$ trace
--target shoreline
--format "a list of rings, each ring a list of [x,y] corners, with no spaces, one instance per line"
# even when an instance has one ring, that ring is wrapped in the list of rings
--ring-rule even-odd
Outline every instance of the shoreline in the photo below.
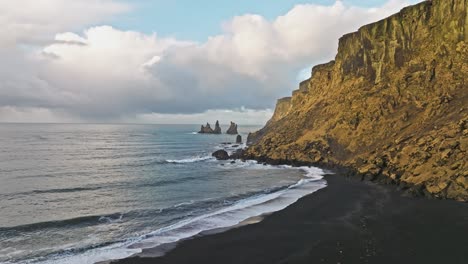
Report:
[[[468,204],[447,200],[431,200],[419,197],[411,197],[393,187],[360,180],[353,177],[344,177],[339,173],[325,176],[328,186],[300,199],[286,208],[265,217],[263,221],[239,227],[233,227],[224,232],[204,233],[168,246],[164,255],[151,255],[151,248],[136,256],[109,262],[118,264],[173,263],[423,263],[466,263],[468,256],[465,249],[468,242]]]
[[[328,170],[323,170],[319,168],[311,166],[304,167],[268,165],[267,169],[271,167],[275,168],[301,171],[302,177],[295,183],[273,191],[274,192],[263,193],[259,196],[252,196],[249,198],[255,198],[254,203],[243,209],[252,210],[248,208],[256,209],[246,218],[242,217],[239,221],[226,226],[220,226],[213,228],[201,230],[199,233],[194,233],[187,237],[182,237],[176,241],[153,245],[145,245],[145,241],[141,241],[127,247],[130,249],[138,249],[143,251],[121,258],[144,257],[159,257],[163,256],[168,252],[172,250],[185,241],[190,240],[194,238],[208,236],[226,232],[232,229],[236,229],[247,225],[251,225],[260,222],[268,216],[275,212],[283,210],[303,197],[315,192],[327,186],[327,182],[323,179],[326,174],[333,173]],[[103,259],[93,263],[98,264],[104,264],[113,263],[121,259]],[[253,159],[251,162],[244,163],[264,168],[266,164],[260,164]],[[221,210],[207,214],[208,218],[222,213]],[[241,211],[244,207],[236,209]],[[263,200],[264,196],[268,200]],[[255,202],[259,199],[260,203]],[[241,200],[237,202],[242,202],[245,200]]]

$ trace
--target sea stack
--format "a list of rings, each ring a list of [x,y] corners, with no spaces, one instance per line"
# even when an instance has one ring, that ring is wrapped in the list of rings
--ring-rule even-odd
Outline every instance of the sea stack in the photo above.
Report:
[[[209,123],[207,123],[206,126],[203,126],[202,124],[200,131],[197,133],[206,134],[213,134],[214,132],[214,131],[211,127]]]
[[[242,139],[241,135],[237,135],[236,140],[236,144],[242,144]]]
[[[217,120],[215,125],[214,134],[220,134],[222,133],[221,130],[219,123],[219,121]]]
[[[216,121],[215,127],[214,131],[211,127],[209,123],[205,124],[207,125],[205,126],[202,125],[200,131],[197,133],[204,134],[222,134],[221,129],[218,121]]]
[[[237,124],[236,124],[233,122],[231,122],[230,126],[226,133],[232,135],[237,135],[238,133],[237,128]]]

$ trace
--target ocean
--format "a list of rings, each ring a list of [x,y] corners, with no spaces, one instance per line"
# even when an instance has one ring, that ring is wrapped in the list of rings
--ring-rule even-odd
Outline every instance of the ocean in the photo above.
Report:
[[[283,209],[297,200],[326,186],[326,181],[322,179],[325,172],[318,168],[262,165],[254,161],[217,161],[211,157],[212,151],[225,148],[229,153],[246,145],[235,145],[235,135],[204,135],[195,133],[199,130],[199,125],[126,125],[94,124],[0,124],[0,263],[52,263],[83,264],[127,257],[144,249],[189,238],[204,231],[232,227],[251,218]],[[261,128],[253,126],[240,126],[239,131],[245,141],[247,134]]]

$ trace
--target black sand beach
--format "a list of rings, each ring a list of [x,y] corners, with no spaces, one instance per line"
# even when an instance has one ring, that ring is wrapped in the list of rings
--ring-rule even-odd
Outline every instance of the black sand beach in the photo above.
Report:
[[[326,177],[330,186],[304,198],[282,211],[273,214],[260,223],[249,225],[212,235],[202,236],[182,242],[173,250],[162,257],[134,257],[114,262],[119,264],[168,263],[269,263],[390,263],[468,263],[468,204],[453,201],[431,200],[424,198],[405,197],[404,193],[391,186],[384,186],[343,177],[338,175],[331,175]]]

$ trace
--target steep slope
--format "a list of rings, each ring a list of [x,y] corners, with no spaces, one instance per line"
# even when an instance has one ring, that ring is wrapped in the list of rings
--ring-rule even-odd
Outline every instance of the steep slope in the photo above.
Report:
[[[249,136],[249,140],[252,144],[246,151],[246,157],[270,162],[303,163],[322,165],[336,165],[348,167],[364,178],[398,184],[404,189],[434,197],[455,199],[462,201],[468,201],[468,171],[467,167],[468,127],[468,0],[432,0],[405,8],[393,16],[361,28],[356,32],[343,36],[339,42],[338,53],[334,61],[313,68],[311,78],[303,82],[291,97],[280,99],[273,117],[263,129]]]

